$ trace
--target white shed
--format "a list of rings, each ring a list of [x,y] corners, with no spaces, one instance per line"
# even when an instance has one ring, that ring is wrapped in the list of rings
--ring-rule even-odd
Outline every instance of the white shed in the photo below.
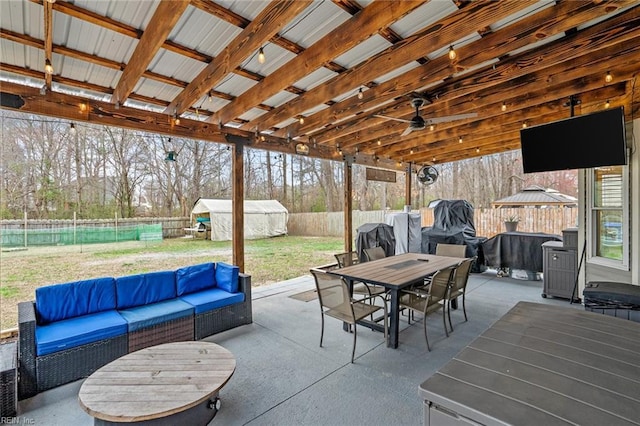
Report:
[[[288,210],[276,200],[244,200],[244,239],[257,239],[278,236],[287,234]],[[191,214],[192,222],[210,225],[211,235],[211,241],[223,241],[232,240],[232,201],[225,199],[206,199],[200,198],[194,205]]]

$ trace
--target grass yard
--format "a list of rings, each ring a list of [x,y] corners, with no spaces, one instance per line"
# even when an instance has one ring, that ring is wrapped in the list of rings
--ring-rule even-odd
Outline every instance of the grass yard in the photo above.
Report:
[[[180,238],[154,242],[130,242],[76,246],[46,247],[29,248],[25,251],[0,252],[0,330],[17,327],[17,302],[33,300],[35,289],[41,286],[77,280],[107,276],[115,277],[145,272],[174,269],[184,266],[211,261],[221,261],[231,263],[232,255],[231,242],[216,242],[199,239],[184,239]],[[288,236],[259,240],[249,240],[245,242],[245,272],[252,276],[252,286],[258,286],[284,280],[310,273],[308,268],[336,261],[332,254],[343,251],[343,241],[341,237],[293,237]]]

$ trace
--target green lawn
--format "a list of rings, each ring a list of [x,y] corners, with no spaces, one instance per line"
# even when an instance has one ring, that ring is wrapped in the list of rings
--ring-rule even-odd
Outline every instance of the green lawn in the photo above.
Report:
[[[199,239],[184,239],[180,238],[155,242],[129,242],[93,245],[31,248],[25,251],[0,253],[0,330],[17,326],[17,305],[18,301],[33,300],[35,288],[45,285],[104,276],[120,276],[151,271],[175,269],[182,266],[212,261],[232,262],[232,242],[215,242]],[[251,275],[253,287],[297,277],[310,273],[308,268],[336,261],[332,254],[343,251],[343,239],[339,237],[291,237],[287,236],[260,240],[246,240],[245,245],[245,272]]]

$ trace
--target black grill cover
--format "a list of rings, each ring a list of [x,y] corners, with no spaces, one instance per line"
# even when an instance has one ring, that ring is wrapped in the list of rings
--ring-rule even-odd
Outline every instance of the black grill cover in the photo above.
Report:
[[[366,259],[363,249],[372,248],[380,245],[384,250],[387,256],[393,256],[395,253],[395,238],[393,228],[392,226],[382,223],[367,223],[362,225],[357,229],[356,244],[356,250],[360,261],[365,263]]]
[[[450,234],[462,233],[464,237],[476,237],[476,232],[474,222],[474,208],[467,200],[441,200],[436,206],[434,210],[434,223],[433,228]]]
[[[422,244],[421,249],[422,253],[435,254],[437,243],[466,245],[466,256],[469,257],[477,256],[478,258],[472,267],[471,272],[481,272],[486,270],[482,248],[482,243],[487,239],[484,237],[476,237],[474,221],[474,210],[472,205],[466,200],[441,200],[434,209],[434,223],[433,227],[426,227],[422,229]]]
[[[482,244],[482,248],[487,265],[502,268],[518,269],[536,272],[543,272],[543,251],[542,244],[548,241],[561,241],[560,237],[556,235],[543,233],[507,232],[496,235]]]

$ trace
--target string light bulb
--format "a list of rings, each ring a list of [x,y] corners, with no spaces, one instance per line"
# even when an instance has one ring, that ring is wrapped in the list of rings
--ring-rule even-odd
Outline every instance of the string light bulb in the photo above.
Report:
[[[605,77],[605,82],[607,83],[611,83],[613,79],[613,77],[609,70],[607,73]]]
[[[480,152],[480,148],[478,146],[476,149],[476,153],[479,153]]]
[[[522,128],[525,129],[523,128],[527,128],[527,123],[525,122],[522,123]]]
[[[76,132],[76,128],[74,123],[70,123],[70,132],[71,134],[75,134]]]
[[[44,69],[45,73],[50,75],[54,73],[54,69],[50,60],[48,59],[45,60],[45,65]]]
[[[263,47],[260,47],[258,55],[258,61],[260,64],[264,64],[266,60],[266,57],[264,53]]]
[[[179,125],[180,123],[180,119],[177,115],[177,114],[174,113],[174,118],[173,116],[174,121],[173,119],[175,125]]]
[[[605,109],[611,108],[610,107],[610,101],[608,100],[607,99],[604,105]]]
[[[381,145],[381,141],[379,138],[377,141],[377,145],[380,146]]]
[[[454,46],[450,46],[450,48],[448,54],[449,59],[453,61],[454,60],[457,58],[457,54],[453,47]]]
[[[460,135],[458,142],[461,143],[463,142],[463,139]]]
[[[358,92],[358,96],[357,94],[358,99],[363,99],[363,90],[361,87]]]
[[[208,102],[212,102],[213,100],[212,92],[211,89],[208,93]]]
[[[507,106],[505,102],[503,102],[501,108],[501,109],[503,112],[507,110]]]
[[[435,127],[432,123],[429,127],[430,132],[431,131],[434,131]]]
[[[303,116],[300,116],[298,120],[299,122],[299,124],[304,124],[304,120],[305,121]]]

